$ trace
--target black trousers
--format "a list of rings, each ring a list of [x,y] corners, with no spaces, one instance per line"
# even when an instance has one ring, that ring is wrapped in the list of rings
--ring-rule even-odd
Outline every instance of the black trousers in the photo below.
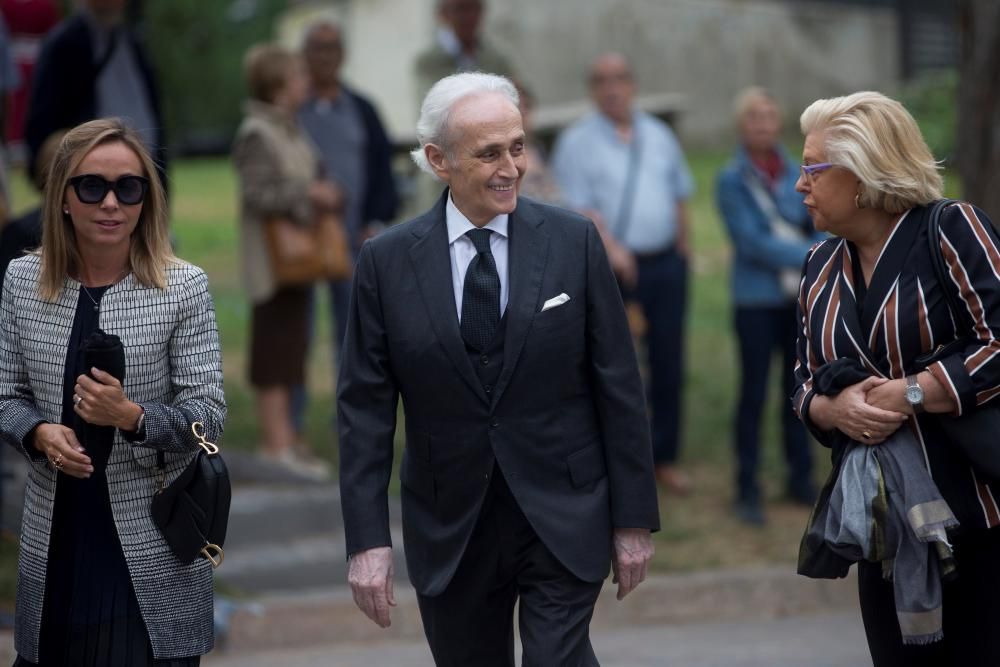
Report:
[[[590,642],[589,626],[594,606],[603,582],[583,582],[568,571],[543,544],[518,506],[499,469],[495,467],[492,482],[472,536],[454,577],[443,593],[435,597],[417,596],[424,628],[437,667],[511,667],[515,666],[513,619],[514,604],[519,600],[519,628],[523,648],[522,667],[595,667],[599,665]]]
[[[795,379],[793,374],[796,357],[796,307],[794,303],[785,306],[769,307],[736,307],[734,316],[741,366],[740,392],[735,430],[735,439],[738,465],[737,472],[738,497],[742,500],[755,502],[762,499],[757,477],[760,446],[761,421],[768,393],[768,382],[773,352],[780,352],[782,359],[782,396],[791,396],[794,392]],[[807,499],[813,495],[812,458],[805,428],[792,409],[789,401],[782,400],[779,407],[783,436],[784,452],[788,467],[788,478],[786,490],[791,497]]]
[[[655,464],[674,464],[679,456],[681,434],[684,357],[684,336],[688,281],[688,260],[671,249],[663,253],[638,257],[638,284],[632,296],[640,301],[647,324],[646,342],[649,372],[647,388],[647,397],[651,414],[651,433]]]
[[[944,583],[943,598],[943,641],[923,646],[903,646],[896,614],[892,584],[882,579],[880,563],[859,563],[859,590],[863,620],[874,667],[995,667],[1000,665],[1000,528],[988,530],[972,531],[955,539],[954,550],[958,571],[957,580]]]

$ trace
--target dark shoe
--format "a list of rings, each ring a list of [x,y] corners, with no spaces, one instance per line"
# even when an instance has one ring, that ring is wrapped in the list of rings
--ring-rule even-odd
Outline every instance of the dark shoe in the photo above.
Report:
[[[766,519],[760,502],[758,501],[740,499],[735,502],[734,508],[737,519],[743,523],[752,526],[759,527],[765,525]]]
[[[692,492],[693,485],[689,477],[674,464],[662,464],[656,466],[655,473],[657,482],[669,493],[679,496],[687,496]]]

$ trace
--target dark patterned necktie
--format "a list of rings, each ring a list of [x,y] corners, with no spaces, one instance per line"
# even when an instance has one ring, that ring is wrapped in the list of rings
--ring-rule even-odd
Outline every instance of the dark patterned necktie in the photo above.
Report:
[[[461,333],[467,344],[480,351],[485,350],[495,334],[499,321],[500,299],[500,281],[490,246],[491,230],[477,229],[466,232],[478,252],[469,265],[465,277],[462,302]]]

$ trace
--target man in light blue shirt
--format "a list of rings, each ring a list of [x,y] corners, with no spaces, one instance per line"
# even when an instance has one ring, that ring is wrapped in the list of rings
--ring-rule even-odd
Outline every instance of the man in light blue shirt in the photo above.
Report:
[[[676,468],[680,429],[684,318],[686,301],[689,246],[687,202],[693,191],[693,181],[677,139],[666,124],[634,107],[635,84],[628,61],[621,54],[611,53],[597,57],[590,70],[589,87],[596,109],[566,129],[556,143],[552,162],[554,174],[568,204],[594,218],[598,222],[624,296],[639,301],[646,321],[649,374],[648,396],[652,413],[652,434],[657,477],[667,490],[684,494],[691,488],[688,479]]]

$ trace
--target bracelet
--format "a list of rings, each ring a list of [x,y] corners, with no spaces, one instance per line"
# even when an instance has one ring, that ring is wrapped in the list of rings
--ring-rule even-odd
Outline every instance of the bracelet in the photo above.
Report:
[[[134,429],[132,433],[136,434],[140,434],[143,432],[145,423],[145,413],[144,409],[140,406],[141,412],[136,422]]]

